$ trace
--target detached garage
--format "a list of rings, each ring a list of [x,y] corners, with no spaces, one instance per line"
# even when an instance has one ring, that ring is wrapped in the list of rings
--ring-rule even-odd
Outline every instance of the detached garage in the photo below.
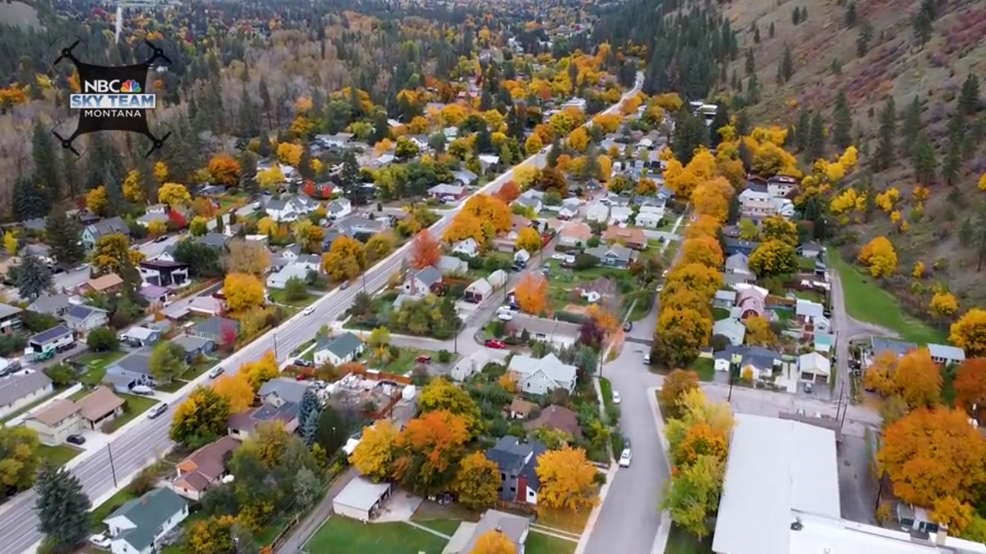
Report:
[[[388,483],[373,483],[361,477],[357,477],[350,481],[347,485],[333,500],[333,510],[335,514],[362,521],[368,521],[373,518],[382,502],[390,495],[392,485]]]

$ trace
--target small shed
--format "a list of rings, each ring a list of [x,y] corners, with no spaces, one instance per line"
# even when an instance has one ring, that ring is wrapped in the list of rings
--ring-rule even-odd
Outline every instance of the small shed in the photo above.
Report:
[[[357,520],[368,521],[374,516],[382,502],[390,495],[392,488],[391,483],[374,483],[362,477],[355,477],[333,500],[333,509],[334,513]]]

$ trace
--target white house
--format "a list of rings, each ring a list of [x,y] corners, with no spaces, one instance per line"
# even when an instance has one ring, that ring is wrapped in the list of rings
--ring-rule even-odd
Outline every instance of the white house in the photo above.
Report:
[[[962,363],[966,358],[965,353],[962,349],[954,346],[935,344],[928,344],[927,347],[932,360],[939,364],[946,366]]]
[[[266,283],[267,288],[272,289],[283,290],[290,279],[297,278],[303,281],[306,279],[310,268],[304,264],[294,263],[290,263],[282,268],[278,271],[268,276]]]
[[[53,392],[53,385],[51,380],[43,371],[36,371],[31,373],[14,375],[0,381],[0,417],[5,417],[22,408],[40,400]]]
[[[541,197],[543,195],[538,191],[528,190],[515,201],[515,204],[533,211],[535,215],[541,212],[543,205]]]
[[[160,549],[162,538],[183,522],[188,516],[188,503],[171,489],[159,488],[145,493],[142,497],[129,501],[110,515],[104,522],[108,526],[112,554],[149,554]]]
[[[585,218],[587,221],[602,222],[608,221],[609,219],[610,208],[606,205],[600,202],[595,202],[587,205]]]
[[[800,379],[811,381],[827,381],[831,373],[831,364],[829,359],[817,352],[811,352],[799,356],[798,361],[798,370],[800,375]]]
[[[453,246],[452,251],[455,254],[460,254],[469,257],[477,257],[480,251],[478,242],[472,238],[468,238],[458,242]]]
[[[327,362],[337,366],[354,360],[365,350],[365,343],[357,336],[349,331],[341,335],[332,337],[323,336],[319,337],[313,356],[314,361],[318,366],[327,363]]]
[[[307,199],[302,197],[288,197],[290,198],[272,199],[268,200],[265,209],[267,216],[277,222],[294,222],[309,212],[313,207]]]
[[[403,294],[418,297],[423,297],[434,292],[434,287],[441,284],[443,278],[441,272],[434,267],[429,266],[419,270],[412,270],[408,272],[405,278],[402,289]]]
[[[726,337],[733,346],[741,346],[745,338],[746,328],[742,321],[735,318],[729,317],[715,322],[713,326],[712,336],[721,335]]]
[[[641,210],[637,215],[634,223],[639,227],[651,229],[655,229],[659,227],[664,216],[662,209],[660,212],[651,210],[645,211]]]
[[[610,211],[610,224],[627,224],[632,216],[633,209],[627,206],[613,206]]]
[[[512,358],[507,370],[516,381],[517,390],[525,393],[541,395],[547,394],[556,389],[560,388],[572,393],[576,384],[577,368],[572,365],[564,364],[553,353],[539,359],[521,355],[517,355]]]
[[[337,220],[349,215],[352,213],[352,206],[351,202],[348,198],[342,197],[329,203],[327,209],[327,214],[330,219]]]

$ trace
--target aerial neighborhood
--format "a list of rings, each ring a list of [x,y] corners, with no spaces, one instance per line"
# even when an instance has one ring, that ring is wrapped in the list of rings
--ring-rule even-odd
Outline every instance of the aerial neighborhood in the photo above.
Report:
[[[325,552],[340,554],[601,554],[648,551],[672,554],[986,554],[986,310],[977,277],[986,255],[981,133],[986,110],[974,65],[951,62],[979,55],[974,8],[924,2],[912,10],[914,37],[894,33],[887,6],[785,4],[759,15],[750,6],[637,1],[614,3],[347,2],[190,6],[156,2],[120,5],[15,1],[0,6],[0,62],[0,217],[0,472],[5,486],[0,537],[4,553],[215,554]],[[93,94],[92,69],[134,73],[113,95]],[[62,64],[34,62],[55,35],[77,36],[87,51],[59,43]],[[858,36],[844,53],[840,38],[823,49],[810,40],[833,28]],[[896,59],[903,52],[922,52],[905,84]],[[74,109],[79,96],[115,102],[112,110]],[[94,128],[94,117],[109,114],[141,123]],[[60,127],[66,113],[79,119],[79,131],[67,138]],[[913,88],[913,103],[899,107],[892,96]],[[764,58],[777,86],[762,86]]]

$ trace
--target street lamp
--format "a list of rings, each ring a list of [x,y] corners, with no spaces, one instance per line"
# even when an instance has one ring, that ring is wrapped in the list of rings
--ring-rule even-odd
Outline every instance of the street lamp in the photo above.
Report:
[[[731,361],[729,371],[729,390],[727,398],[727,402],[731,402],[731,397],[736,374],[739,370],[742,360],[742,356],[738,353],[733,353],[731,356]]]

